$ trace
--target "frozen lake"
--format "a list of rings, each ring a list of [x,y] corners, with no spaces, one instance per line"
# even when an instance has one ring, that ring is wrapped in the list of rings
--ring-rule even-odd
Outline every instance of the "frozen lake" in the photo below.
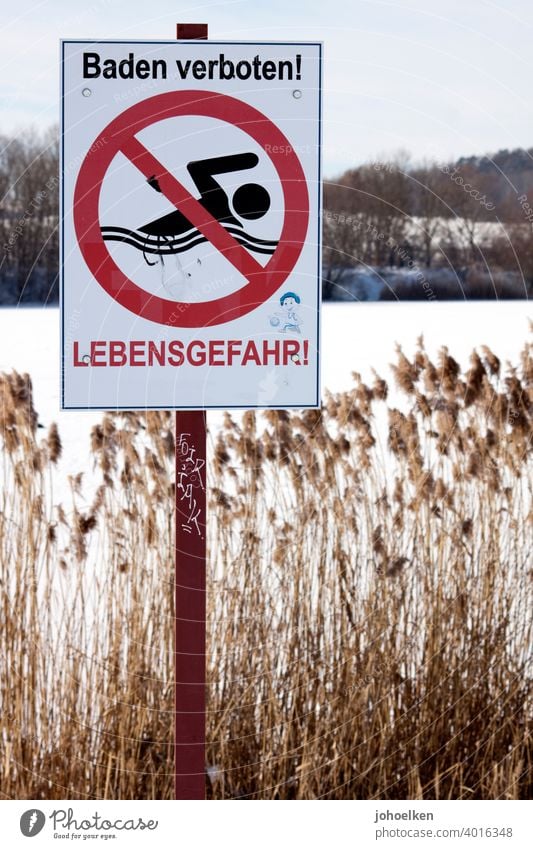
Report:
[[[391,378],[387,364],[395,360],[394,343],[400,343],[408,355],[413,352],[419,335],[423,333],[427,350],[432,354],[446,344],[455,358],[465,365],[472,348],[485,344],[490,346],[503,362],[507,360],[515,363],[528,335],[528,319],[533,319],[533,306],[527,301],[502,302],[356,303],[325,303],[323,310],[322,333],[322,387],[337,391],[351,387],[351,371],[360,371],[364,377],[371,377],[371,368],[375,368],[384,378]],[[57,422],[63,443],[64,454],[58,471],[63,475],[86,471],[89,452],[89,431],[102,414],[95,412],[59,412],[59,311],[55,308],[0,308],[0,371],[30,372],[33,380],[35,405],[41,422],[47,428],[53,420]],[[220,413],[214,412],[207,417],[214,426]]]

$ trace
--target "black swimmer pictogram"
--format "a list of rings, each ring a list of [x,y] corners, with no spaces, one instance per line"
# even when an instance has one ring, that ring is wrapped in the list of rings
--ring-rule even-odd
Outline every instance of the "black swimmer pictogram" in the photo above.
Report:
[[[194,161],[187,164],[187,169],[200,194],[198,201],[235,239],[239,244],[256,253],[272,255],[277,247],[278,241],[260,239],[246,232],[239,218],[246,220],[256,220],[263,217],[270,209],[270,195],[264,187],[256,183],[247,183],[236,189],[231,200],[232,210],[227,193],[217,181],[215,175],[250,169],[258,165],[259,159],[255,153],[248,152]],[[184,252],[208,240],[187,218],[180,210],[176,210],[132,230],[116,226],[101,228],[103,239],[107,241],[119,241],[141,250],[148,264],[155,265],[147,259],[147,254],[158,255],[162,262],[164,256]],[[154,190],[161,192],[156,174],[146,180]]]

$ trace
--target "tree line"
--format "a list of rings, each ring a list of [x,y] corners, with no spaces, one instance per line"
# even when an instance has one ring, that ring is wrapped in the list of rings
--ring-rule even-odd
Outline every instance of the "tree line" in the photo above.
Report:
[[[326,299],[350,269],[418,270],[422,274],[452,272],[462,280],[478,281],[477,293],[494,291],[501,296],[525,296],[533,290],[533,149],[511,151],[500,151],[491,157],[468,157],[453,163],[430,162],[413,165],[405,152],[353,168],[324,183],[323,244],[323,291]],[[44,132],[29,129],[12,137],[0,135],[0,303],[55,302],[58,298],[59,145],[57,127]],[[417,293],[398,277],[397,291],[404,285],[404,297]]]
[[[480,294],[504,297],[525,297],[533,288],[533,210],[528,199],[533,197],[533,150],[500,151],[492,157],[472,157],[452,163],[429,162],[414,166],[406,153],[400,153],[391,159],[374,161],[349,170],[324,185],[324,293],[326,297],[333,287],[353,268],[418,270],[427,275],[432,270],[431,278],[445,280],[444,272],[454,272],[459,282],[471,281],[472,297]],[[442,282],[441,293],[445,295],[448,282]]]
[[[44,132],[28,129],[14,137],[0,136],[0,303],[39,302],[53,302],[58,300],[58,190],[59,148],[57,127]]]

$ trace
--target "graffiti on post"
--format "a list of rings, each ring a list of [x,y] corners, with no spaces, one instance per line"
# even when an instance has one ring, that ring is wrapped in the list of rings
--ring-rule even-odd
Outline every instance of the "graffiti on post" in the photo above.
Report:
[[[203,477],[205,464],[205,459],[196,456],[198,450],[191,443],[191,433],[179,433],[177,439],[177,449],[176,453],[177,465],[176,471],[177,503],[182,520],[181,527],[188,534],[196,533],[203,540],[202,508],[196,496],[199,489],[202,493],[206,490]]]

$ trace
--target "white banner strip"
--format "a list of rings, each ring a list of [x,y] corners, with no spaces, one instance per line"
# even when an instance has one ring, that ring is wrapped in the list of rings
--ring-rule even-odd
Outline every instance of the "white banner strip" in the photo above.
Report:
[[[155,846],[196,846],[201,847],[230,846],[234,849],[272,849],[273,845],[311,848],[338,845],[345,847],[421,847],[515,847],[519,849],[530,845],[532,802],[500,801],[379,802],[375,801],[358,801],[339,803],[328,801],[313,801],[297,804],[279,804],[269,811],[270,801],[253,801],[236,806],[228,802],[145,801],[39,801],[2,801],[2,845],[8,847],[28,846],[31,838],[35,837],[35,847],[57,846],[67,840],[79,843],[128,847]]]

